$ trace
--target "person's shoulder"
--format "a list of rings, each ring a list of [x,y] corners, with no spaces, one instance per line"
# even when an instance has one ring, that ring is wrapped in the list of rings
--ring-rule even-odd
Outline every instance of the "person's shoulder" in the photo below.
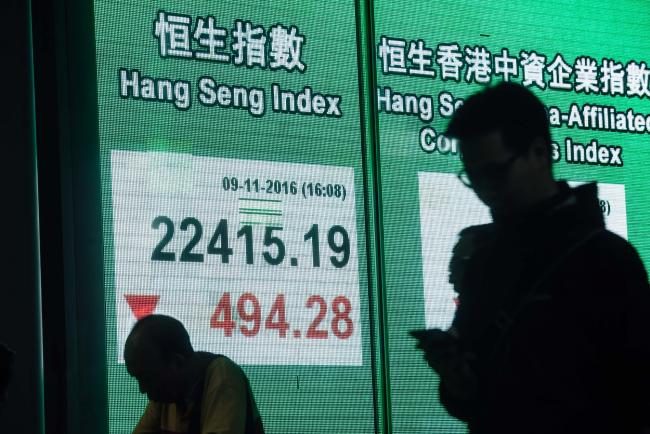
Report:
[[[589,250],[599,253],[604,253],[608,256],[613,258],[616,255],[623,255],[627,260],[630,257],[634,257],[638,258],[638,254],[635,248],[623,237],[607,229],[598,232],[588,243]]]
[[[244,373],[241,367],[231,359],[224,355],[219,355],[213,354],[213,359],[208,365],[206,373],[206,377],[209,378],[214,376],[235,377],[243,377]]]
[[[238,368],[239,366],[231,359],[227,356],[219,354],[214,354],[213,357],[214,357],[209,366],[223,366],[227,367]]]
[[[214,359],[210,361],[209,365],[207,366],[204,381],[204,397],[222,393],[219,391],[228,390],[237,391],[237,395],[245,393],[247,381],[247,377],[241,367],[227,356],[219,355],[215,355]]]
[[[618,269],[626,273],[642,276],[647,280],[647,276],[645,268],[641,259],[637,251],[629,241],[619,235],[608,230],[602,230],[591,239],[585,246],[584,251],[594,260],[594,265],[603,269]]]

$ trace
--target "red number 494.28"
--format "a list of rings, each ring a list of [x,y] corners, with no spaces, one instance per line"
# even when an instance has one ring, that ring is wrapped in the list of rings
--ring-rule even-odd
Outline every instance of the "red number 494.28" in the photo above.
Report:
[[[236,307],[238,316],[244,323],[239,325],[239,330],[243,336],[250,337],[258,335],[262,326],[262,307],[258,299],[254,294],[248,292],[241,295],[237,300]],[[352,308],[350,300],[344,296],[337,296],[332,300],[331,308],[334,315],[331,321],[331,331],[334,336],[340,339],[347,339],[352,335],[354,328],[353,322],[350,315]],[[304,307],[311,309],[318,306],[318,312],[308,327],[305,337],[309,339],[327,339],[330,334],[326,324],[321,325],[327,314],[328,307],[324,298],[318,295],[310,295]],[[227,292],[222,295],[210,320],[210,328],[222,329],[226,337],[231,337],[237,324],[233,319],[231,294]],[[268,330],[277,330],[279,338],[286,338],[290,326],[286,319],[285,298],[284,294],[278,294],[275,299],[264,321],[264,328]],[[301,336],[301,330],[294,330],[292,335],[296,338]]]

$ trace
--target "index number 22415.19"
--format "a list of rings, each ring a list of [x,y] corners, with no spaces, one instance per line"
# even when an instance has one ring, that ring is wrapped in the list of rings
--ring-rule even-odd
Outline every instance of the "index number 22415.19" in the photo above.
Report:
[[[175,233],[176,226],[173,220],[167,216],[161,215],[154,218],[151,228],[155,230],[164,230],[163,236],[155,246],[151,255],[151,261],[177,261],[177,252],[170,250],[168,246],[173,240]],[[348,233],[342,225],[333,225],[327,231],[327,244],[330,250],[334,254],[329,256],[330,263],[336,268],[341,268],[346,266],[350,258],[350,241]],[[195,217],[186,217],[180,223],[179,227],[181,231],[193,230],[193,234],[178,256],[178,262],[205,262],[205,253],[197,251],[197,247],[203,236],[203,224]],[[265,226],[264,231],[262,259],[270,265],[281,265],[287,256],[287,248],[281,236],[283,228],[275,226]],[[227,219],[221,219],[217,225],[207,245],[206,254],[220,256],[222,265],[230,263],[230,257],[235,253],[235,249],[231,245]],[[303,234],[303,242],[311,244],[311,266],[316,267],[321,267],[321,255],[319,231],[319,224],[314,224]],[[243,225],[236,233],[237,240],[242,240],[246,264],[253,265],[256,259],[252,225]]]

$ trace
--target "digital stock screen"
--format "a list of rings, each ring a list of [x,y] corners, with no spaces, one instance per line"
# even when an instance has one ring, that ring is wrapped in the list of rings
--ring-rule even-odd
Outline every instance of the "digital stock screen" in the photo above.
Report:
[[[96,2],[101,157],[106,253],[106,285],[110,432],[130,432],[146,403],[123,366],[123,345],[136,319],[153,312],[174,316],[184,323],[196,349],[227,355],[247,370],[268,432],[373,432],[375,423],[368,303],[369,289],[367,274],[355,2],[270,2],[204,2],[132,3]]]
[[[430,369],[418,358],[405,334],[408,328],[449,326],[455,310],[455,296],[447,271],[453,246],[462,227],[491,221],[488,209],[455,176],[462,167],[456,143],[444,137],[445,128],[456,107],[484,85],[507,81],[519,82],[534,92],[546,106],[551,126],[555,177],[575,183],[598,181],[601,208],[608,228],[633,243],[647,264],[650,259],[650,238],[647,220],[650,186],[646,165],[650,154],[650,103],[647,31],[650,12],[638,2],[600,2],[421,1],[400,2],[379,0],[374,2],[377,93],[382,201],[386,300],[392,424],[394,433],[465,432],[465,426],[449,418],[437,399],[437,379],[427,375]],[[598,273],[592,269],[575,273]]]
[[[124,367],[123,346],[131,328],[139,318],[154,313],[170,315],[185,323],[195,349],[225,354],[242,366],[248,375],[268,433],[465,433],[465,425],[450,417],[438,401],[436,377],[417,350],[407,330],[450,326],[456,304],[447,269],[458,232],[465,226],[490,222],[489,210],[455,177],[461,167],[457,144],[443,135],[450,117],[468,96],[487,85],[510,80],[530,88],[547,107],[553,141],[554,174],[574,185],[597,180],[601,208],[608,228],[634,244],[648,268],[650,264],[650,228],[648,224],[650,139],[650,11],[640,2],[579,1],[573,2],[374,0],[370,14],[364,1],[94,1],[102,200],[109,420],[109,433],[131,433],[147,401]]]

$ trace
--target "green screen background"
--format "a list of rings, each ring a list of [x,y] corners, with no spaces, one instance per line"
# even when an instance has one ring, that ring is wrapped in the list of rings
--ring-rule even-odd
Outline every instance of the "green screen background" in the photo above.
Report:
[[[342,166],[354,168],[363,364],[355,367],[311,366],[246,366],[268,433],[438,433],[465,432],[465,426],[449,417],[437,400],[437,378],[427,367],[406,331],[424,327],[423,272],[421,255],[418,172],[456,173],[460,168],[458,157],[421,151],[417,134],[425,124],[416,117],[378,113],[372,105],[373,82],[400,92],[433,95],[436,114],[429,125],[442,132],[447,122],[437,112],[437,94],[444,90],[464,99],[480,86],[441,80],[438,65],[436,78],[383,74],[376,50],[381,36],[423,41],[434,50],[439,43],[458,43],[460,47],[482,45],[495,54],[508,47],[511,54],[532,50],[547,55],[547,62],[560,52],[570,65],[577,56],[648,62],[650,13],[643,1],[590,1],[533,3],[526,1],[426,1],[422,0],[358,2],[346,1],[232,1],[136,2],[96,0],[95,15],[105,269],[109,419],[110,433],[130,433],[147,401],[117,359],[114,253],[110,155],[111,150],[184,153],[200,156]],[[158,41],[151,33],[160,9],[193,17],[215,15],[218,25],[231,29],[236,18],[267,28],[277,23],[296,26],[305,38],[301,60],[308,66],[304,73],[271,70],[158,56]],[[625,184],[628,237],[648,267],[650,263],[650,239],[647,221],[650,186],[644,168],[650,157],[647,134],[575,130],[563,127],[552,129],[553,138],[561,144],[566,135],[583,144],[595,138],[602,143],[623,146],[624,167],[598,167],[558,162],[554,167],[557,178]],[[196,79],[206,74],[223,83],[266,88],[275,83],[296,91],[308,85],[320,92],[341,95],[343,116],[339,119],[273,113],[267,104],[266,115],[258,119],[243,110],[202,107],[196,100]],[[187,80],[192,83],[193,100],[191,109],[179,112],[173,105],[119,98],[119,68],[138,69],[145,75]],[[536,92],[545,104],[566,108],[570,103],[604,104],[650,114],[650,98],[582,94],[549,90]]]
[[[546,54],[548,63],[560,52],[571,66],[576,56],[591,56],[599,62],[603,58],[611,58],[624,63],[630,60],[647,62],[650,43],[647,38],[650,13],[645,2],[567,2],[491,1],[483,2],[457,1],[418,1],[400,2],[377,0],[375,6],[375,47],[379,45],[381,35],[410,40],[423,39],[434,52],[439,43],[458,43],[461,47],[483,45],[493,53],[500,53],[502,48],[508,48],[512,57],[522,50]],[[419,147],[418,132],[425,124],[416,117],[379,113],[379,146],[384,237],[385,276],[387,345],[389,356],[392,422],[395,433],[465,432],[465,427],[447,416],[443,407],[437,404],[437,382],[407,336],[407,330],[425,326],[424,316],[418,184],[417,172],[457,173],[461,167],[458,157],[424,152]],[[552,138],[561,144],[567,136],[584,144],[595,138],[601,143],[623,146],[624,167],[602,167],[571,164],[561,161],[554,165],[555,178],[625,184],[628,232],[628,239],[637,248],[647,267],[650,262],[650,239],[647,221],[650,190],[647,174],[647,162],[650,157],[649,139],[647,134],[576,130],[563,127],[551,129]],[[389,86],[396,92],[433,95],[435,100],[439,92],[446,91],[459,98],[465,98],[480,88],[476,83],[441,81],[439,67],[435,78],[392,75],[384,75],[379,64],[376,69],[378,87]],[[628,108],[647,114],[650,109],[650,98],[582,94],[552,90],[532,89],[545,104],[566,107],[572,102],[611,105],[622,111]],[[430,126],[443,133],[447,122],[437,111]],[[512,81],[521,82],[521,75]]]

